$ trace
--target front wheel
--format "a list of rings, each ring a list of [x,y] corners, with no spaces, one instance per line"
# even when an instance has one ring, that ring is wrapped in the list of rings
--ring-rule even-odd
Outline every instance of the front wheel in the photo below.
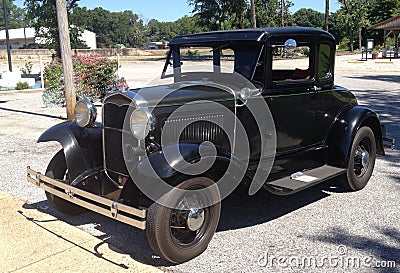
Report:
[[[69,180],[68,171],[65,158],[64,151],[60,150],[52,159],[49,164],[46,171],[46,176],[63,182]],[[86,211],[84,208],[67,201],[52,194],[48,192],[45,192],[47,198],[49,202],[54,208],[63,213],[67,215],[75,216],[83,213]]]
[[[372,174],[374,168],[376,157],[376,142],[373,131],[368,127],[361,127],[357,132],[352,144],[348,167],[346,177],[345,188],[352,191],[357,191],[363,189],[367,184]]]
[[[174,264],[182,263],[192,259],[205,251],[215,232],[218,224],[221,210],[220,195],[218,188],[212,180],[204,177],[198,177],[186,180],[177,186],[178,190],[174,189],[162,197],[164,200],[168,200],[168,204],[173,204],[173,208],[166,207],[156,202],[149,206],[146,224],[146,228],[147,238],[150,246],[157,255]],[[214,204],[209,206],[206,204]]]

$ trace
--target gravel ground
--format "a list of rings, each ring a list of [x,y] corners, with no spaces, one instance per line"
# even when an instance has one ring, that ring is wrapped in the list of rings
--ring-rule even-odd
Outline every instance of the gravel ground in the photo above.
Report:
[[[172,266],[153,256],[146,241],[144,232],[93,213],[87,213],[79,217],[65,217],[49,207],[43,192],[25,181],[25,166],[30,165],[35,169],[43,171],[53,154],[60,148],[57,143],[36,144],[36,139],[45,129],[62,121],[59,117],[66,114],[64,109],[42,107],[40,92],[0,92],[0,189],[30,202],[32,207],[40,209],[105,240],[128,253],[135,259],[159,267],[170,272],[301,272],[305,271],[338,272],[400,272],[400,215],[399,206],[400,180],[399,176],[400,150],[389,151],[386,157],[378,158],[373,176],[365,189],[356,193],[341,192],[331,181],[289,197],[276,197],[262,191],[250,198],[239,192],[224,200],[222,214],[218,230],[205,253],[193,260],[179,266]],[[400,59],[393,64],[359,63],[351,63],[360,56],[344,56],[337,59],[336,83],[353,90],[362,105],[367,105],[379,113],[382,121],[388,125],[388,135],[400,143]],[[161,62],[131,62],[122,64],[122,70],[126,77],[131,87],[138,87],[155,77],[162,68]],[[397,268],[378,268],[368,267],[384,261],[396,261]],[[310,261],[314,266],[295,267],[295,261],[304,259]],[[353,264],[358,261],[362,262],[360,268]]]

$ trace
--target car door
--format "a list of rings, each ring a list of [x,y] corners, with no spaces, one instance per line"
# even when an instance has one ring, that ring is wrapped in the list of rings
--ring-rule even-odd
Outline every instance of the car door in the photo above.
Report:
[[[325,62],[324,70],[326,79],[320,82],[319,78],[323,73],[320,69],[319,59],[320,51],[320,42],[316,41],[306,41],[301,39],[297,41],[298,45],[295,51],[290,54],[283,55],[277,55],[277,51],[275,47],[271,47],[269,59],[267,62],[271,69],[267,76],[271,78],[264,91],[264,95],[270,107],[274,119],[277,132],[277,155],[282,155],[311,149],[318,148],[323,144],[330,126],[334,119],[337,106],[332,107],[330,98],[333,85],[331,49],[324,53],[328,58]]]

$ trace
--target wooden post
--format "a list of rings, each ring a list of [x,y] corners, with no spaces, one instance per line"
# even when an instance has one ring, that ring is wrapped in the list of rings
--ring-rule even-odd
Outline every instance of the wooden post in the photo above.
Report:
[[[330,2],[331,1],[327,0],[325,2],[325,18],[324,29],[325,31],[329,31],[329,24],[330,8]]]
[[[286,26],[285,25],[285,1],[283,0],[281,0],[281,19],[282,27]]]
[[[253,28],[257,28],[256,17],[255,4],[255,0],[251,0],[251,23]]]
[[[43,59],[42,55],[39,55],[40,67],[41,83],[41,89],[45,90],[43,89],[45,89],[44,82],[44,72]]]
[[[67,10],[66,4],[66,0],[56,0],[57,17],[58,23],[60,42],[61,55],[62,59],[63,70],[65,89],[65,95],[67,111],[67,116],[68,120],[74,120],[74,110],[76,102],[76,95],[73,78],[73,72],[72,53],[70,41],[69,28]]]

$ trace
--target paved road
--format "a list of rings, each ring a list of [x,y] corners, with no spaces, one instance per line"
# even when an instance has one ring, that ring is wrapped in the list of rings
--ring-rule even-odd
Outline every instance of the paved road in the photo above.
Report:
[[[148,246],[143,232],[93,213],[73,218],[61,215],[48,206],[41,191],[25,183],[24,172],[25,165],[31,164],[35,168],[43,170],[54,152],[58,150],[58,145],[35,144],[34,140],[41,130],[60,121],[56,119],[63,111],[55,108],[50,116],[48,109],[37,109],[33,112],[16,112],[11,110],[21,108],[25,101],[32,106],[39,102],[40,95],[31,93],[22,95],[0,93],[0,189],[8,192],[20,198],[31,201],[38,208],[86,231],[127,252],[135,259],[174,272],[238,272],[303,271],[317,267],[324,272],[400,272],[400,213],[399,208],[400,186],[400,150],[389,151],[387,156],[378,158],[373,176],[365,190],[354,193],[344,192],[334,186],[332,181],[289,197],[276,197],[262,191],[250,198],[239,192],[223,202],[222,216],[217,232],[205,253],[190,262],[176,266],[172,266],[153,256]],[[388,125],[388,134],[400,143],[400,76],[394,76],[392,72],[378,73],[364,72],[363,75],[339,69],[336,75],[336,83],[354,90],[361,104],[368,105],[380,114],[382,121]],[[371,266],[391,266],[390,260],[397,263],[397,268],[372,268]],[[295,265],[298,260],[307,262],[304,268]],[[16,126],[18,134],[6,128],[11,125]],[[356,268],[360,262],[361,269]]]

